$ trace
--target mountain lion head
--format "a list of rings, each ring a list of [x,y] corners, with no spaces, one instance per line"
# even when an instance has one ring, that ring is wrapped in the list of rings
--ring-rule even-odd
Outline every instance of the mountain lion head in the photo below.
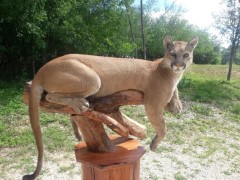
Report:
[[[179,41],[175,41],[173,42],[171,37],[170,36],[166,36],[163,41],[165,48],[165,55],[169,61],[167,62],[167,66],[171,68],[175,73],[181,72],[186,69],[186,67],[190,66],[193,60],[193,51],[195,47],[196,47],[198,42],[198,38],[196,37],[195,37],[189,42]]]

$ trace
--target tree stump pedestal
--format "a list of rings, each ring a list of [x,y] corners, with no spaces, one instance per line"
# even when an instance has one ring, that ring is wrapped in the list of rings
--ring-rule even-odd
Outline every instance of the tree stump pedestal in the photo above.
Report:
[[[82,176],[82,180],[140,180],[140,159],[145,151],[144,147],[140,145],[138,141],[134,139],[128,138],[127,140],[116,145],[116,151],[112,152],[103,152],[99,153],[93,152],[89,152],[85,143],[83,141],[75,146],[75,153],[77,162],[81,162]],[[122,139],[118,136],[111,136],[112,141],[117,141],[115,140]]]
[[[44,92],[41,98],[40,107],[46,111],[50,112],[59,113],[70,114],[71,120],[77,140],[81,140],[82,137],[84,141],[75,146],[76,160],[82,164],[82,180],[139,180],[140,172],[140,159],[145,151],[138,141],[128,137],[130,134],[143,140],[146,136],[146,127],[127,116],[120,111],[120,107],[124,105],[136,105],[143,104],[143,98],[144,96],[142,92],[134,90],[125,90],[127,91],[122,91],[103,97],[95,98],[91,97],[86,99],[90,102],[90,107],[87,111],[78,113],[74,111],[71,107],[46,101],[46,96],[48,92]],[[25,84],[23,96],[24,103],[28,104],[31,88],[31,81]],[[109,136],[105,131],[103,123],[119,135]]]

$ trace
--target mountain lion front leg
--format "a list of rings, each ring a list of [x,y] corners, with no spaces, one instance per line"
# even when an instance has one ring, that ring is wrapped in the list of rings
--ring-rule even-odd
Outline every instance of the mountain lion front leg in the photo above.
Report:
[[[146,104],[145,106],[145,110],[149,120],[151,123],[156,132],[156,134],[151,143],[150,148],[152,151],[156,151],[157,149],[157,147],[160,142],[164,137],[166,133],[167,129],[166,128],[165,121],[163,117],[163,107],[150,105],[151,104]]]
[[[166,110],[174,114],[179,113],[181,113],[182,109],[182,104],[179,98],[179,95],[178,90],[176,87],[175,91],[174,91],[171,99],[165,108],[165,110]]]

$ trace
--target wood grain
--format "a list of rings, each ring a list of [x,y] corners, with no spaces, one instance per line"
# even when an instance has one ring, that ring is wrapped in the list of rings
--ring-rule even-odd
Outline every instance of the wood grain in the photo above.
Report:
[[[115,152],[105,153],[94,153],[88,151],[85,143],[81,143],[76,145],[75,153],[77,162],[82,163],[82,179],[85,180],[125,180],[139,180],[140,168],[140,159],[145,152],[145,150],[138,141],[134,139],[129,138],[123,142],[117,144]],[[113,141],[119,138],[119,136],[114,136],[110,139]]]
[[[64,105],[48,102],[46,99],[47,92],[43,93],[40,103],[40,107],[44,110],[48,112],[71,114],[71,119],[76,123],[80,130],[84,140],[86,141],[90,151],[103,151],[110,152],[116,149],[115,145],[109,140],[108,136],[105,132],[102,123],[106,124],[108,127],[121,136],[128,137],[129,134],[141,138],[141,139],[146,138],[146,128],[134,120],[128,117],[119,110],[120,106],[127,105],[138,105],[143,103],[144,96],[142,92],[133,90],[129,90],[125,91],[121,91],[108,96],[96,98],[92,97],[87,98],[90,104],[90,107],[87,111],[79,113],[75,112],[71,107]],[[24,89],[23,96],[23,100],[26,105],[29,101],[29,96],[31,89],[31,82],[27,82]]]

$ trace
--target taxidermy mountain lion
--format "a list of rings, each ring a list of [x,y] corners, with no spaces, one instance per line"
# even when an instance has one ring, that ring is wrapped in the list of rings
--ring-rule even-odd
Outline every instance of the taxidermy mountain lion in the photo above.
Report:
[[[66,55],[55,59],[44,65],[37,73],[32,82],[32,85],[29,102],[29,111],[30,121],[35,138],[38,151],[38,160],[36,169],[34,173],[30,175],[24,175],[23,180],[35,179],[41,171],[43,159],[43,142],[39,119],[39,104],[43,91],[48,92],[46,99],[52,102],[68,105],[78,112],[86,111],[89,105],[85,98],[89,96],[99,97],[109,95],[122,90],[138,90],[144,93],[144,102],[145,110],[149,120],[156,131],[156,134],[150,146],[151,150],[156,150],[158,144],[163,138],[166,132],[165,122],[163,116],[164,107],[169,106],[170,111],[181,111],[181,103],[178,97],[177,85],[181,78],[185,69],[192,63],[193,57],[193,51],[198,42],[197,36],[189,42],[179,41],[173,42],[170,36],[166,36],[163,42],[165,47],[165,56],[161,59],[154,61],[148,61],[136,59],[114,58],[75,54]],[[59,97],[57,102],[54,101],[55,97]]]

